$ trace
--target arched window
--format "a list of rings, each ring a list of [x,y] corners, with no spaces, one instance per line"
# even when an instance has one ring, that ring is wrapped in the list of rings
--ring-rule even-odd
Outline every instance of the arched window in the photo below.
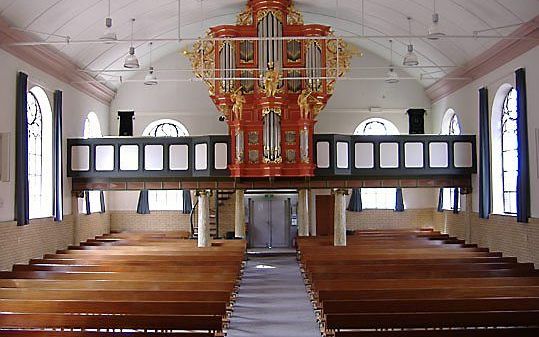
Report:
[[[102,133],[101,128],[99,120],[97,116],[94,112],[89,112],[84,123],[83,138],[102,138]],[[97,213],[101,212],[101,191],[93,191],[89,191],[90,213]],[[79,200],[79,212],[82,214],[87,214],[86,204],[83,200]]]
[[[190,135],[184,125],[177,121],[170,119],[162,119],[153,122],[148,125],[143,132],[143,136],[156,137],[184,137]]]
[[[493,213],[497,214],[516,215],[517,211],[516,192],[518,173],[518,151],[517,128],[517,119],[518,115],[517,106],[517,91],[509,84],[504,84],[499,89],[495,97],[492,110],[491,128],[492,140],[492,189]]]
[[[361,188],[362,205],[364,209],[394,209],[396,201],[396,188]],[[356,135],[398,135],[399,133],[397,127],[390,121],[380,118],[370,118],[359,124],[354,133]]]
[[[461,135],[461,126],[460,121],[456,112],[452,109],[448,109],[446,112],[442,121],[441,135]],[[455,188],[443,188],[443,204],[442,206],[444,210],[454,210],[455,206],[454,200]],[[459,209],[461,208],[460,201],[456,208]]]
[[[179,190],[149,190],[149,204],[150,210],[182,210],[183,206],[183,191]],[[184,137],[189,135],[188,131],[182,123],[171,119],[162,119],[153,122],[148,125],[143,132],[143,136],[154,137]]]
[[[28,168],[29,198],[30,218],[40,218],[52,216],[53,193],[52,178],[52,111],[50,103],[46,93],[42,88],[35,86],[27,94],[28,143]]]
[[[103,136],[99,120],[97,116],[94,112],[89,112],[85,120],[83,134],[84,138],[100,138]]]
[[[517,90],[511,89],[505,98],[503,104],[501,121],[502,133],[501,137],[502,153],[503,205],[504,214],[517,214],[516,204],[517,194],[516,190],[518,174],[518,151],[517,128]]]

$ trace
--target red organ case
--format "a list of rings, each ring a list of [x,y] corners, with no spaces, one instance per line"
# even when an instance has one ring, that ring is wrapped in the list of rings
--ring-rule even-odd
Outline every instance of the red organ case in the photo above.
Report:
[[[231,138],[232,162],[229,166],[232,177],[288,177],[313,176],[315,167],[313,157],[313,133],[317,115],[326,105],[332,94],[336,80],[348,70],[351,57],[358,53],[343,40],[334,36],[329,26],[317,24],[304,24],[302,15],[294,7],[291,0],[249,0],[244,11],[238,14],[236,25],[221,25],[210,28],[206,37],[196,42],[190,50],[183,52],[191,61],[196,76],[202,79],[209,88],[209,94],[217,108],[226,116]]]

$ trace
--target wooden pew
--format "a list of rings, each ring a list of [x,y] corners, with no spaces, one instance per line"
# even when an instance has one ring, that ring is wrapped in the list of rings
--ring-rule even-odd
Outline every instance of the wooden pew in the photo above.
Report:
[[[241,274],[246,243],[240,240],[229,241],[217,240],[211,247],[199,249],[193,240],[181,240],[181,233],[126,233],[107,235],[88,241],[82,247],[70,247],[31,261],[28,265],[15,265],[12,272],[0,272],[0,335],[5,336],[185,336],[200,337],[219,336],[226,327]]]
[[[485,249],[470,245],[433,231],[403,230],[358,231],[354,236],[349,236],[347,247],[333,247],[331,238],[298,238],[298,257],[321,325],[321,329],[326,335],[348,337],[367,336],[531,336],[539,330],[539,275],[532,264],[517,263],[516,259],[502,257],[500,253],[492,253]]]

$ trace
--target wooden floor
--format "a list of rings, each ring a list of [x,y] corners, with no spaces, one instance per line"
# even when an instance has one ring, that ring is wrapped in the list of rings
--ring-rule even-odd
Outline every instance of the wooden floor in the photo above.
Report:
[[[373,230],[357,232],[354,236],[347,236],[348,247],[332,247],[333,237],[300,238],[298,251],[305,278],[319,321],[322,333],[328,336],[350,337],[385,336],[402,337],[429,336],[539,336],[539,274],[530,263],[517,263],[515,258],[502,257],[501,253],[492,252],[431,230]]]
[[[217,240],[208,248],[196,248],[196,241],[185,239],[186,233],[175,232],[155,233],[120,233],[101,236],[81,244],[31,261],[25,265],[15,265],[12,272],[0,272],[0,336],[9,336],[188,336],[197,337],[222,335],[227,327],[242,271],[246,245],[242,240]]]

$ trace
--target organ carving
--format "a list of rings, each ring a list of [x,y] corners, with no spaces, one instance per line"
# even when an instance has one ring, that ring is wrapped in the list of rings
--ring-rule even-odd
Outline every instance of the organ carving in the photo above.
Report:
[[[183,53],[191,62],[195,75],[208,86],[210,96],[218,109],[226,116],[232,142],[233,160],[229,167],[233,177],[314,176],[313,146],[313,132],[317,116],[325,107],[333,92],[337,78],[342,76],[349,70],[351,57],[361,54],[358,50],[333,34],[329,26],[317,24],[305,24],[302,14],[295,8],[291,0],[249,0],[244,10],[237,15],[236,24],[211,27],[205,37],[200,39],[188,50]]]

